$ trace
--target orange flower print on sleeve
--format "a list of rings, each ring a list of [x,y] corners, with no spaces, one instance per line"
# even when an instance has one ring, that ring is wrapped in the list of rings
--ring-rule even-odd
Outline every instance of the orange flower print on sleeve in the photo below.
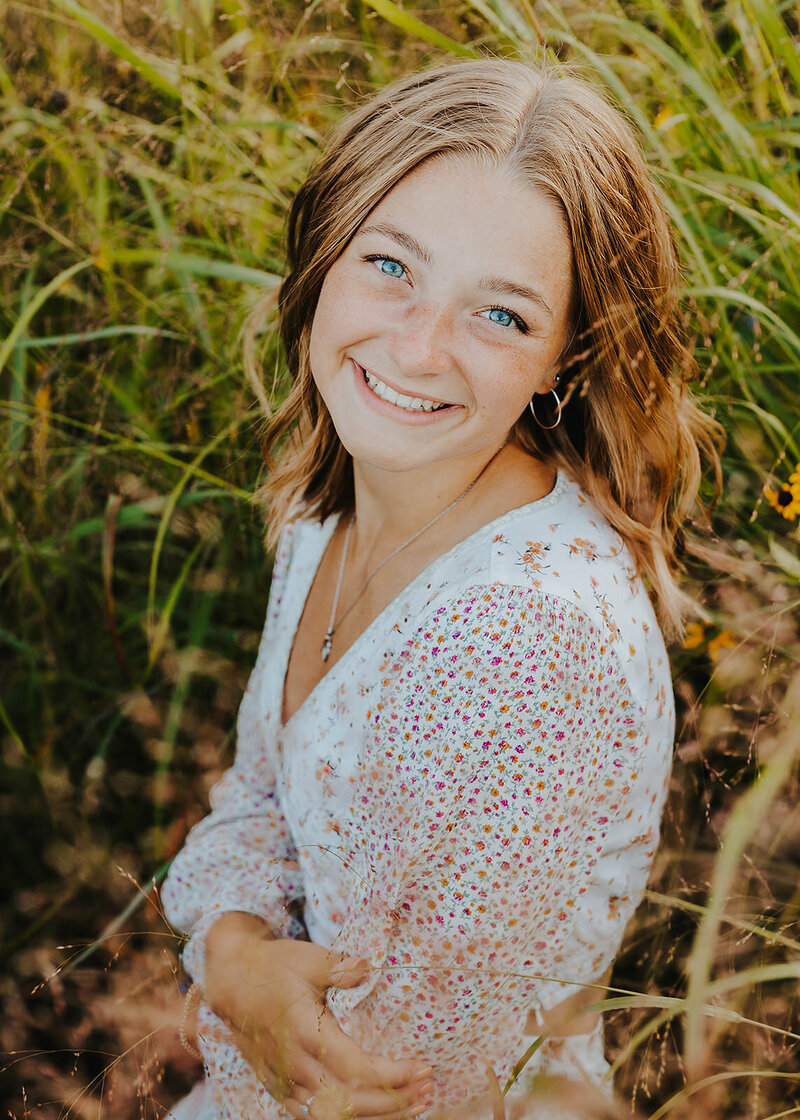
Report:
[[[608,628],[611,639],[615,642],[619,639],[620,635],[619,627],[613,616],[612,609],[605,595],[601,595],[595,592],[595,600],[598,606],[601,615]]]
[[[541,542],[535,542],[527,541],[525,550],[520,557],[520,562],[527,574],[537,573],[546,569],[550,566],[544,563],[544,562],[551,545]]]
[[[567,543],[567,547],[570,555],[575,556],[579,555],[590,561],[596,560],[598,556],[598,551],[595,543],[580,537],[575,537],[571,543]]]

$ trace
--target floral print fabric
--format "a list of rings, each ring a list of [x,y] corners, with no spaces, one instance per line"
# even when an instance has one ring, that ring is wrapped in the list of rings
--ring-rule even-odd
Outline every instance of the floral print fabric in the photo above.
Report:
[[[557,1005],[579,985],[597,980],[615,956],[626,924],[639,900],[655,850],[671,761],[674,721],[667,656],[652,608],[623,543],[575,484],[562,474],[550,496],[497,518],[434,562],[381,614],[332,668],[285,726],[280,723],[282,688],[291,645],[311,582],[336,522],[295,521],[284,532],[276,560],[272,595],[259,655],[239,714],[237,759],[212,794],[212,813],[192,831],[166,882],[163,900],[171,922],[191,934],[184,956],[190,973],[202,984],[204,933],[223,911],[235,909],[260,914],[285,937],[298,931],[286,907],[300,897],[311,940],[369,960],[374,968],[361,988],[330,991],[328,1003],[344,1030],[368,1050],[394,1057],[422,1056],[434,1067],[437,1102],[448,1107],[485,1098],[488,1062],[502,1086],[533,1039],[522,1034],[529,1014]],[[225,1025],[203,1006],[200,1038],[220,1120],[271,1120],[288,1115],[261,1087],[232,1044]],[[600,1031],[593,1035],[545,1043],[528,1067],[599,1079],[605,1069]]]

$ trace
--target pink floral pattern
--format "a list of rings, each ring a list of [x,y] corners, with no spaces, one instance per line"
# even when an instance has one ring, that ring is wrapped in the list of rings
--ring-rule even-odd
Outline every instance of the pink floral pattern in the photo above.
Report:
[[[550,496],[498,518],[436,561],[385,610],[328,673],[285,727],[280,724],[281,691],[291,643],[317,565],[335,524],[298,520],[282,536],[264,638],[239,716],[237,761],[213,792],[211,815],[193,830],[164,887],[164,903],[171,922],[191,934],[184,956],[189,970],[202,985],[204,933],[219,914],[233,908],[260,914],[288,937],[297,933],[286,904],[301,897],[311,940],[369,959],[374,969],[360,989],[331,991],[328,1003],[344,1029],[367,1049],[394,1057],[423,1056],[435,1067],[437,1101],[448,1106],[481,1098],[489,1062],[502,1086],[532,1039],[523,1033],[528,1014],[559,1004],[578,984],[594,982],[612,960],[644,886],[658,840],[659,820],[670,769],[674,717],[667,657],[651,606],[623,543],[573,482],[562,474]],[[225,1026],[204,1006],[201,1017],[202,1042],[219,1120],[276,1120],[287,1115],[259,1084],[234,1047]],[[606,1069],[599,1030],[592,1035],[545,1043],[530,1064],[529,1074],[543,1069],[600,1080]]]

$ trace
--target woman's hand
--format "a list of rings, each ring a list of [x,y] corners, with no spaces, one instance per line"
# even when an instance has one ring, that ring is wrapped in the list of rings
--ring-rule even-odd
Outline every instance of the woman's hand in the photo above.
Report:
[[[230,1026],[239,1049],[268,1091],[298,1120],[341,1120],[342,1116],[381,1120],[399,1120],[425,1111],[420,1098],[433,1071],[423,1061],[386,1059],[366,1053],[342,1031],[324,1003],[328,987],[353,988],[365,980],[369,966],[305,941],[271,940],[266,926],[255,916],[237,913],[223,916],[208,933],[206,943],[206,998],[211,1009]]]

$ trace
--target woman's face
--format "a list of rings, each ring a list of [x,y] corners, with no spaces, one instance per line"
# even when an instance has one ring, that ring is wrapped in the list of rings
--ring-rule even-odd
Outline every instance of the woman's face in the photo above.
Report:
[[[515,177],[463,158],[432,159],[404,178],[378,205],[325,277],[309,340],[311,371],[343,444],[358,464],[396,472],[498,448],[535,393],[549,393],[568,329],[573,254],[560,208],[546,195],[519,182]],[[541,402],[538,413],[549,418],[551,400]]]

